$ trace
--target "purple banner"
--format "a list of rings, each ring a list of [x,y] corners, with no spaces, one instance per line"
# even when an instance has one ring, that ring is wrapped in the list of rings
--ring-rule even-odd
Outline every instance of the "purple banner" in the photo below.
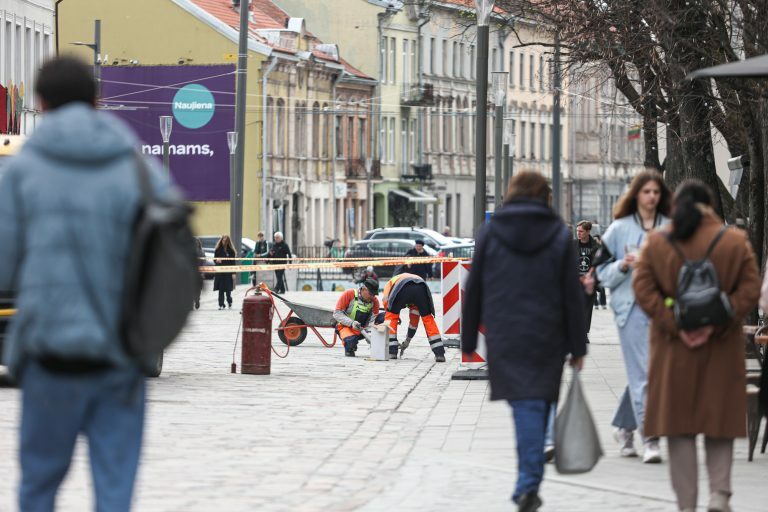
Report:
[[[132,127],[142,141],[142,153],[155,155],[161,161],[163,144],[160,128],[160,116],[174,116],[169,145],[171,175],[188,199],[194,201],[225,201],[229,199],[229,152],[226,132],[234,130],[235,65],[213,65],[209,66],[104,66],[101,71],[103,104]]]

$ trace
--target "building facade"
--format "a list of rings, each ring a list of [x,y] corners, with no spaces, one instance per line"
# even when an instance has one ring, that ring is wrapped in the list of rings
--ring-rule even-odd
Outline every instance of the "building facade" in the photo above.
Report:
[[[54,53],[54,0],[0,0],[0,133],[25,134],[32,131],[40,109],[33,91],[36,74],[43,61]]]

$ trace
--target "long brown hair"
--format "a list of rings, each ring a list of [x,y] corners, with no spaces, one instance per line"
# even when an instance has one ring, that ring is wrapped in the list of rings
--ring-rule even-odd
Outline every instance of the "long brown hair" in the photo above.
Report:
[[[638,209],[637,198],[641,190],[648,182],[652,181],[656,182],[660,190],[660,197],[656,212],[669,217],[671,203],[670,192],[663,179],[662,175],[654,169],[647,169],[639,173],[633,178],[627,191],[619,200],[614,207],[613,215],[615,219],[623,218],[636,213]]]
[[[224,246],[225,251],[230,250],[233,254],[237,255],[232,242],[228,235],[223,235],[219,240],[216,245],[214,251],[218,250],[220,247]]]

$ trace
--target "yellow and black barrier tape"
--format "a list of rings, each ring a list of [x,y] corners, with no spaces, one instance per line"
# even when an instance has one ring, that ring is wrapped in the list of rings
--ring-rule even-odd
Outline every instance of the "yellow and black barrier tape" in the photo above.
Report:
[[[411,258],[390,258],[386,259],[342,260],[335,259],[332,261],[308,263],[295,263],[239,265],[199,266],[200,271],[204,273],[224,273],[249,272],[269,270],[317,269],[352,268],[372,266],[390,266],[467,261],[467,258],[423,257],[415,257]],[[284,261],[296,261],[297,259],[287,260]]]

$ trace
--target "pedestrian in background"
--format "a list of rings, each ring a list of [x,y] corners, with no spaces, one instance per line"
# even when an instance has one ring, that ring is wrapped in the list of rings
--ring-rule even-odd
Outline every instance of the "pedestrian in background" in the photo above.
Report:
[[[21,471],[19,511],[54,511],[58,489],[68,471],[79,434],[87,439],[97,511],[129,511],[140,456],[145,412],[145,379],[137,362],[128,356],[121,342],[121,306],[133,228],[141,202],[137,165],[148,166],[152,191],[158,197],[170,197],[170,189],[154,159],[139,164],[140,141],[123,123],[109,113],[95,109],[96,87],[91,68],[75,59],[66,57],[49,60],[36,75],[35,91],[44,114],[19,154],[9,161],[0,182],[0,290],[15,290],[18,311],[11,322],[2,357],[12,378],[21,385],[21,399],[19,459]],[[55,254],[56,264],[51,266],[50,256]]]
[[[433,277],[432,263],[418,264],[412,264],[408,263],[403,270],[404,271],[416,275],[425,280],[429,278]],[[414,248],[408,250],[405,254],[405,258],[422,257],[429,257],[429,255],[424,248],[424,240],[420,239],[416,239]]]
[[[195,236],[196,248],[196,253],[198,260],[198,266],[204,266],[206,262],[205,261],[205,254],[203,249],[201,240]],[[194,304],[194,309],[199,309],[200,305],[200,298],[203,287],[204,280],[201,277],[200,282],[200,286],[195,299]]]
[[[703,434],[710,488],[709,512],[729,512],[734,437],[745,437],[746,397],[745,348],[741,322],[755,306],[760,294],[759,270],[746,233],[736,229],[724,229],[723,223],[712,209],[715,203],[710,188],[698,180],[689,180],[682,183],[674,194],[672,226],[650,234],[635,267],[633,284],[638,305],[651,317],[650,362],[648,380],[648,396],[644,426],[646,436],[668,436],[671,480],[680,509],[686,512],[696,511],[698,488],[696,434]],[[685,331],[678,328],[672,308],[677,291],[678,277],[684,260],[678,251],[688,260],[702,260],[711,246],[709,261],[714,265],[722,292],[726,293],[733,315],[726,324],[718,327],[707,325],[695,330]]]
[[[595,299],[594,293],[595,289],[593,276],[595,256],[598,248],[597,242],[592,238],[591,233],[592,226],[591,222],[583,220],[577,223],[575,245],[577,253],[577,267],[580,278],[584,286],[585,300],[585,321],[587,335],[591,328],[592,310]]]
[[[257,239],[254,248],[250,257],[259,259],[267,257],[269,251],[268,244],[265,238],[263,231],[259,231],[257,234]],[[252,286],[257,286],[257,274],[255,271],[250,273],[250,277]],[[262,261],[255,261],[251,260],[250,264],[258,264]]]
[[[291,252],[288,244],[284,241],[282,233],[278,231],[274,235],[274,243],[269,253],[269,257],[275,260],[273,264],[283,265],[289,263],[291,258]],[[278,293],[285,293],[287,290],[287,286],[284,269],[277,269],[275,273],[276,282],[273,290]]]
[[[636,305],[632,284],[632,277],[640,247],[647,233],[668,223],[670,204],[670,195],[661,175],[657,171],[645,170],[634,177],[627,192],[620,198],[614,209],[615,220],[608,228],[603,237],[603,251],[607,251],[607,261],[597,267],[597,276],[600,282],[611,291],[610,305],[614,313],[628,379],[628,385],[621,398],[612,423],[616,427],[615,436],[620,446],[620,456],[635,457],[637,452],[634,446],[634,431],[643,425],[647,384],[648,360],[648,316]],[[662,461],[657,437],[643,435],[643,463],[658,463]]]
[[[545,433],[549,413],[558,397],[564,363],[569,354],[571,366],[581,369],[586,351],[586,335],[584,311],[584,293],[575,263],[576,253],[570,232],[559,216],[550,207],[551,191],[545,177],[533,172],[520,172],[511,180],[504,204],[479,231],[471,270],[469,275],[462,319],[462,351],[469,354],[476,350],[478,330],[482,324],[485,329],[492,400],[507,400],[513,411],[518,458],[518,479],[512,498],[522,512],[536,511],[543,504],[537,492],[543,479]]]
[[[603,310],[607,309],[607,296],[606,291],[602,284],[596,279],[595,286],[595,293],[594,308],[598,310],[601,306]],[[598,235],[593,235],[592,238],[597,244],[599,250],[602,246],[602,238]]]
[[[231,293],[234,288],[234,278],[232,273],[228,272],[216,272],[214,279],[214,283],[213,290],[218,292],[218,302],[219,310],[225,309],[225,295],[226,297],[226,303],[230,309],[232,305],[232,298]],[[223,235],[217,243],[214,250],[214,261],[216,266],[227,266],[236,265],[236,253],[232,241],[228,235]]]

